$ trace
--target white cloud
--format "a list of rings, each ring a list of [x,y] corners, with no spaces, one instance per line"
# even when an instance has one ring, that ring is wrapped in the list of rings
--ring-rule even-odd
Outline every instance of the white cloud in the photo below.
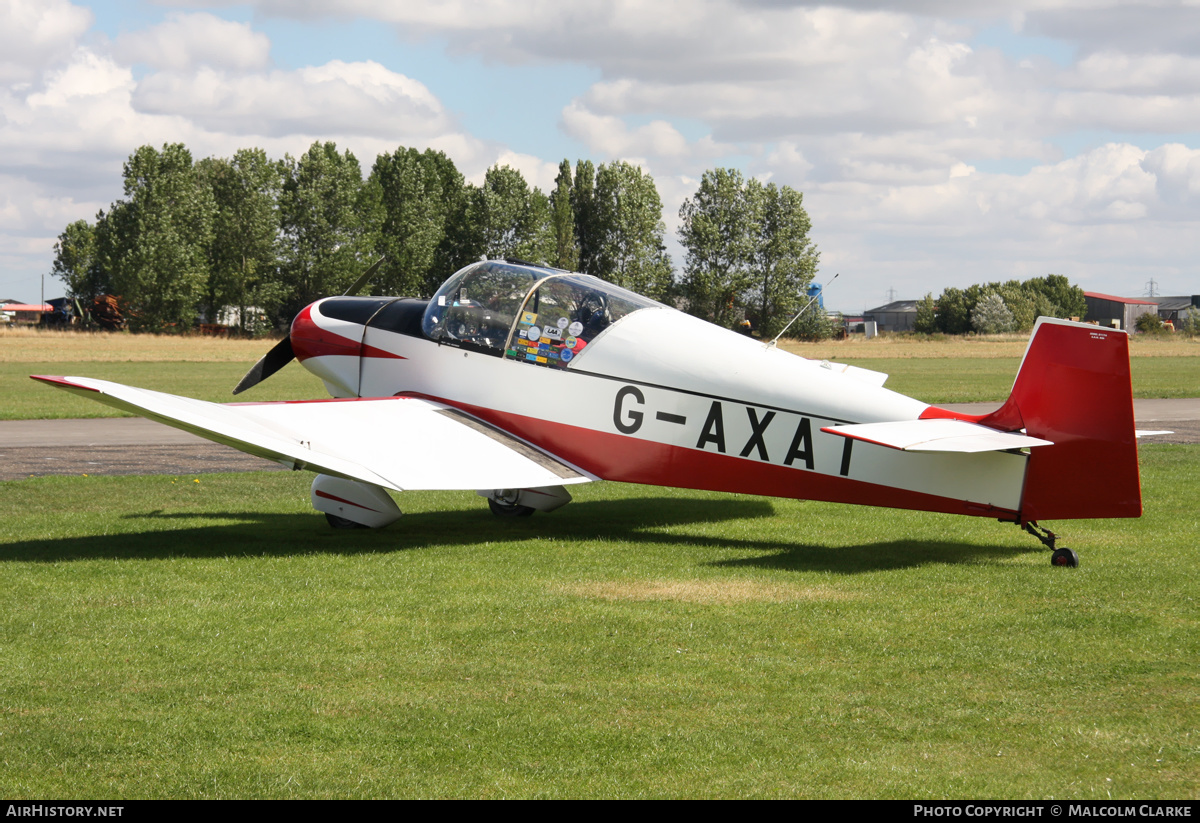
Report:
[[[0,90],[0,169],[52,184],[86,189],[98,177],[107,177],[120,168],[119,158],[148,138],[128,106],[134,83],[131,72],[89,49],[78,49],[68,64],[43,74],[38,91]]]
[[[1167,144],[1146,153],[1142,166],[1147,172],[1154,175],[1159,196],[1164,203],[1173,206],[1191,203],[1200,203],[1200,150],[1190,148],[1180,144]]]
[[[1040,35],[1078,44],[1083,52],[1116,51],[1144,54],[1176,52],[1186,54],[1200,54],[1200,15],[1194,2],[1132,3],[1096,1],[1085,4],[1066,2],[1027,4],[1030,10],[1025,13],[1023,30],[1030,34]]]
[[[29,95],[26,100],[31,109],[45,109],[62,108],[79,102],[115,94],[124,99],[134,87],[131,71],[89,50],[78,50],[68,64],[61,68],[47,73],[43,90]]]
[[[203,67],[194,72],[164,72],[148,76],[139,85],[131,100],[136,110],[149,114],[183,116],[205,129],[232,134],[278,136],[288,134],[356,134],[378,136],[390,135],[397,139],[428,138],[450,131],[453,126],[439,101],[423,84],[371,62],[348,63],[334,60],[324,65],[296,70],[237,75]]]
[[[79,39],[92,23],[93,17],[88,9],[73,5],[63,0],[4,0],[0,5],[0,83],[25,83],[37,77],[39,71],[67,57]]]
[[[180,71],[205,66],[236,70],[251,70],[265,67],[269,62],[270,42],[264,34],[253,31],[249,24],[227,21],[207,13],[179,14],[171,14],[167,21],[149,28],[120,34],[113,43],[113,52],[117,59],[126,64],[144,63],[156,69]]]
[[[1200,58],[1174,54],[1156,54],[1142,55],[1111,51],[1104,51],[1086,56],[1060,79],[1065,87],[1102,91],[1145,92],[1151,94],[1200,92]]]
[[[690,153],[688,141],[666,120],[657,120],[631,130],[621,118],[595,114],[578,101],[573,101],[562,113],[562,125],[567,134],[581,141],[593,152],[605,157],[623,157],[648,154],[659,157],[680,157]]]

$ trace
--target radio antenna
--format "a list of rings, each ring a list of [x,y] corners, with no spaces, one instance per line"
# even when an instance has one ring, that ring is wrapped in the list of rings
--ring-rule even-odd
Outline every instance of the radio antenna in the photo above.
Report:
[[[821,291],[813,295],[809,300],[779,333],[772,340],[765,344],[766,348],[777,345],[777,342],[780,338],[796,320],[800,318],[816,300],[819,295],[823,293],[824,288],[836,280],[840,273],[837,273],[821,286]]]

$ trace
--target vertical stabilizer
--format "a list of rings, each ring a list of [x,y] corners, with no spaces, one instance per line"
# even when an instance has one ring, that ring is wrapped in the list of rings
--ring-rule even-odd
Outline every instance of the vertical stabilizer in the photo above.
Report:
[[[1138,468],[1127,333],[1090,325],[1049,318],[1039,318],[1009,398],[999,410],[978,422],[1007,432],[1024,428],[1028,435],[1051,441],[1054,445],[1031,449],[1020,511],[1021,521],[1090,518],[1139,517],[1142,511]]]

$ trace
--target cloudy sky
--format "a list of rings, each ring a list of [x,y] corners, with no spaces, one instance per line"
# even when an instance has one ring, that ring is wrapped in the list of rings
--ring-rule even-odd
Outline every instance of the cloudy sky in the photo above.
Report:
[[[1200,293],[1200,0],[1137,3],[1096,0],[847,0],[822,6],[779,0],[258,0],[254,2],[0,0],[0,297],[37,301],[59,231],[121,196],[121,164],[139,145],[184,142],[197,158],[257,145],[274,157],[301,153],[315,140],[334,140],[369,168],[377,154],[401,145],[444,150],[475,183],[496,162],[514,166],[548,192],[560,159],[630,160],[655,176],[672,239],[679,207],[707,168],[726,166],[803,191],[821,258],[820,281],[839,273],[826,303],[848,312],[975,282],[1063,273],[1087,289],[1136,296],[1152,281],[1161,294]],[[63,287],[47,275],[46,297],[59,296]],[[677,268],[684,259],[671,239]]]

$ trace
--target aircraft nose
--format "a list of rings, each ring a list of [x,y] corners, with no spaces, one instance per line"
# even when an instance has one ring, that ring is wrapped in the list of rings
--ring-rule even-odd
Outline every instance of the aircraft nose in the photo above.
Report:
[[[357,340],[322,327],[318,322],[318,317],[330,322],[321,312],[321,304],[327,301],[322,300],[305,307],[293,320],[289,334],[296,357],[302,362],[310,358],[336,355],[356,357],[360,355],[361,345],[361,328]],[[338,325],[349,325],[343,322]]]

